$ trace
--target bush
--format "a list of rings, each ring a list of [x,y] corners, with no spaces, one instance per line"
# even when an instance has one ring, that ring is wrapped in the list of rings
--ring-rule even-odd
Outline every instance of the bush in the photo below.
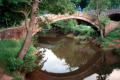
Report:
[[[107,39],[111,40],[115,38],[116,38],[120,39],[120,26],[105,36]]]
[[[24,77],[22,76],[17,76],[13,79],[16,80],[24,80]]]
[[[25,54],[24,60],[22,60],[18,58],[16,58],[17,55],[23,43],[23,41],[17,40],[4,40],[0,41],[0,47],[3,47],[1,48],[0,49],[0,56],[1,54],[0,58],[0,62],[6,62],[7,63],[6,68],[7,71],[10,72],[8,71],[13,71],[17,70],[21,71],[21,70],[25,72],[27,71],[31,71],[36,65],[35,64],[36,57],[33,53],[36,49],[34,47],[32,44],[32,42],[30,45],[26,55]]]
[[[99,38],[100,43],[101,41],[101,46],[104,47],[110,44],[111,43],[115,43],[113,40],[116,38],[120,40],[120,27],[117,28],[106,35],[105,34],[105,39],[103,39],[103,40]]]
[[[20,72],[15,71],[15,72],[12,73],[12,75],[14,78],[14,80],[24,80],[24,76],[21,75]]]
[[[65,20],[59,21],[53,24],[53,26],[54,26],[60,30],[61,30],[61,32],[65,33],[65,34],[69,32],[73,32],[74,34],[78,34],[90,36],[91,34],[95,32],[91,27],[92,26],[88,26],[84,24],[78,25],[77,21],[73,19],[67,19],[69,20]]]

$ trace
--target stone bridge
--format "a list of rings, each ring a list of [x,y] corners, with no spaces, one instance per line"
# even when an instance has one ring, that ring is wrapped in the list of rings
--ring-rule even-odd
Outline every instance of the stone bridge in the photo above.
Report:
[[[77,12],[71,15],[67,13],[63,15],[59,14],[58,15],[52,14],[46,14],[38,17],[37,20],[37,22],[38,24],[40,20],[43,20],[43,22],[46,18],[51,21],[50,24],[51,24],[58,21],[68,19],[75,19],[83,21],[89,24],[93,27],[96,28],[94,27],[98,28],[98,26],[96,26],[96,25],[98,21],[96,20],[96,16],[92,14],[89,14],[85,12]],[[114,21],[112,21],[112,20],[108,22],[105,27],[105,34],[109,33],[111,31],[117,27],[118,27],[119,23],[120,22]],[[34,34],[35,34],[41,29],[38,28],[37,30],[35,27],[33,35]]]
[[[38,23],[42,20],[43,21],[45,21],[47,17],[48,20],[50,20],[50,24],[51,24],[58,21],[68,19],[75,19],[83,21],[90,24],[91,25],[93,26],[91,27],[98,28],[98,26],[96,26],[97,20],[96,21],[96,16],[85,12],[77,12],[71,15],[67,13],[68,14],[62,14],[64,15],[58,14],[59,15],[51,14],[45,14],[36,18],[36,22],[37,26],[33,28],[33,35],[40,31],[42,27],[41,25],[40,27]],[[25,23],[24,21],[21,25],[15,28],[5,29],[7,30],[0,31],[0,40],[5,39],[10,39],[19,38],[23,37],[26,33]],[[113,21],[109,21],[105,27],[105,31],[104,33],[106,34],[113,30],[117,27],[118,27],[119,23],[120,22]]]

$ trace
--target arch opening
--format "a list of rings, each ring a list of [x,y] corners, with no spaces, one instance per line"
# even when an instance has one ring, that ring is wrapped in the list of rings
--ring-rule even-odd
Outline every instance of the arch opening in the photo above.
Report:
[[[117,14],[113,14],[109,15],[110,20],[116,21],[120,21],[120,13],[115,13]]]
[[[97,27],[96,27],[96,25],[94,25],[93,23],[91,23],[85,20],[82,20],[82,19],[76,19],[76,18],[67,18],[67,19],[61,19],[61,20],[57,20],[57,21],[51,22],[51,25],[52,26],[50,30],[45,29],[46,30],[46,32],[51,32],[52,31],[53,32],[61,33],[61,34],[68,34],[71,33],[74,34],[75,36],[78,36],[78,35],[85,35],[90,32],[91,33],[93,31],[94,33],[92,33],[90,36],[94,38],[96,38],[97,37],[100,36],[100,33]],[[72,30],[73,28],[71,28],[71,26],[69,25],[70,23],[68,23],[69,26],[67,26],[67,29],[66,26],[64,26],[65,28],[62,27],[62,28],[54,23],[60,22],[59,21],[63,21],[63,23],[59,23],[60,26],[61,24],[66,24],[67,25],[67,23],[66,20],[75,20],[77,24],[77,26],[74,26],[74,27],[78,27],[75,30]],[[69,31],[67,31],[64,33],[65,28]],[[81,27],[81,29],[84,29],[84,31],[81,31],[80,28]],[[71,23],[72,24],[72,23]],[[74,25],[74,24],[73,24]],[[70,27],[70,28],[69,27]],[[44,29],[43,30],[44,30]]]
[[[98,37],[100,35],[100,31],[99,31],[97,26],[96,26],[94,22],[91,21],[91,19],[83,17],[70,16],[65,18],[63,17],[55,19],[52,19],[50,23],[52,25],[57,22],[59,21],[71,19],[75,19],[77,21],[78,25],[84,23],[82,24],[87,24],[85,25],[90,26],[94,31],[95,29],[95,31],[97,34]],[[33,34],[36,34],[38,32],[40,31],[38,31]]]

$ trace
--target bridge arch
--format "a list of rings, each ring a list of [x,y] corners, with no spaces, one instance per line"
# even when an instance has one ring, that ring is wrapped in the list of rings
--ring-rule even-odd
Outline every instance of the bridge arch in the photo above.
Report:
[[[96,26],[96,21],[95,16],[90,15],[85,13],[76,13],[72,15],[67,14],[63,15],[54,15],[48,16],[47,15],[48,20],[52,21],[49,23],[52,24],[58,21],[70,19],[74,19],[86,22],[88,24],[91,26],[93,26],[91,27],[97,31],[99,30],[97,30],[98,28],[98,26]],[[43,18],[44,21],[46,17],[45,15],[45,17],[43,16],[42,16],[38,18],[38,22],[40,18],[41,20]],[[35,35],[38,31],[39,33],[39,28],[38,30],[34,32]]]
[[[120,21],[120,13],[112,13],[114,14],[110,14],[109,17],[111,20],[116,21]]]

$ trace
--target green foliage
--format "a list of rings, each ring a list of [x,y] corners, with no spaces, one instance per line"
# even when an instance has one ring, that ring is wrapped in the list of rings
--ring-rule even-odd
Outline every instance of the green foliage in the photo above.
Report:
[[[25,5],[27,5],[32,4],[31,0],[0,0],[0,26],[9,27],[15,25],[16,27],[16,25],[21,23],[22,19],[23,21],[25,17],[24,16],[22,13],[18,13],[14,11],[20,11],[25,9]],[[49,0],[42,0],[44,1],[40,2],[39,7],[39,11],[38,9],[39,16],[40,14],[49,13],[56,13],[54,14],[62,13],[62,14],[67,12],[72,13],[74,12],[73,5],[73,3],[69,0],[63,0],[65,1],[61,0],[51,0],[53,1]],[[28,12],[30,10],[30,6],[27,6],[26,8],[26,12]]]
[[[74,6],[79,6],[79,3],[83,0],[71,0],[71,2],[72,2],[76,5]]]
[[[79,25],[75,27],[73,27],[73,30],[74,34],[77,30],[81,35],[85,35],[85,34],[90,36],[91,33],[94,33],[94,30],[90,27],[92,26],[83,25]]]
[[[74,30],[72,30],[74,26],[75,27],[77,24],[77,22],[76,21],[72,19],[67,19],[69,20],[65,20],[59,21],[53,24],[53,26],[56,26],[56,28],[60,28],[60,30],[66,34],[67,33]]]
[[[53,24],[53,26],[57,26],[55,27],[57,28],[66,34],[66,33],[71,32],[75,33],[74,34],[78,33],[82,35],[89,35],[93,32],[94,34],[94,31],[91,27],[86,25],[81,25],[83,24],[79,25],[77,24],[76,20],[72,19],[67,19],[69,20],[65,20],[59,21]]]
[[[6,67],[7,71],[9,71],[13,70],[14,71],[20,67],[23,63],[23,61],[18,58],[16,60],[16,57],[9,57],[7,61],[7,66]]]
[[[83,8],[87,7],[90,1],[91,0],[71,0],[71,2],[73,2],[75,4],[74,7],[76,6],[77,9],[79,6],[83,9]]]
[[[53,27],[49,24],[45,24],[43,28],[49,30]]]
[[[31,44],[28,50],[26,55],[25,56],[23,61],[25,62],[22,64],[22,70],[25,72],[29,72],[33,71],[33,69],[38,65],[35,63],[36,57],[33,53],[35,50],[36,52],[36,50],[32,44]]]
[[[17,76],[13,79],[16,80],[24,80],[24,77],[22,76]]]
[[[12,75],[14,78],[14,80],[24,80],[24,77],[19,73],[21,72],[16,71],[12,73]]]
[[[97,16],[98,17],[96,17],[98,21],[98,23],[96,24],[99,28],[100,33],[102,40],[104,37],[103,31],[104,32],[103,30],[105,29],[105,26],[106,24],[109,20],[108,16],[103,13],[105,9],[106,10],[110,4],[110,1],[108,0],[91,0],[89,4],[88,9],[90,8],[91,9],[97,10],[95,11]],[[102,6],[101,7],[101,5],[102,5]]]
[[[95,25],[99,26],[99,29],[104,29],[106,24],[110,21],[110,19],[107,15],[106,16],[103,12],[100,16],[98,24]]]
[[[20,48],[19,49],[20,45],[20,44],[18,40],[15,41],[11,40],[4,40],[0,41],[0,46],[3,48],[0,48],[0,53],[1,57],[0,55],[0,61],[8,61],[8,58],[12,57],[16,57],[18,55],[15,53],[19,53],[18,52]]]
[[[103,47],[108,46],[111,42],[111,40],[109,39],[104,38],[106,39],[101,39],[100,37],[99,41],[101,42],[101,47]]]
[[[0,6],[2,6],[2,0],[0,0]]]
[[[97,9],[97,6],[100,10],[104,10],[102,9],[106,10],[107,8],[111,8],[109,9],[114,8],[119,8],[120,4],[120,0],[91,0],[88,2],[88,6],[84,9],[86,10],[95,9]],[[97,1],[99,2],[96,2]],[[96,5],[96,3],[97,3],[97,4]],[[102,5],[102,6],[101,7],[101,5]]]
[[[120,49],[118,48],[116,48],[112,50],[113,53],[119,57],[120,57]]]
[[[23,43],[23,41],[17,40],[3,40],[1,41],[0,42],[0,47],[3,47],[1,48],[0,49],[0,56],[1,54],[0,58],[0,62],[7,62],[6,68],[8,72],[10,71],[21,70],[19,71],[24,70],[24,72],[30,71],[36,66],[34,62],[35,62],[36,56],[32,53],[37,50],[32,46],[34,45],[30,44],[30,46],[28,50],[26,55],[25,56],[24,60],[22,60],[18,58],[16,58],[17,55]]]
[[[120,41],[120,26],[118,27],[114,30],[110,32],[110,33],[105,36],[107,39],[111,40],[115,38],[118,38]]]
[[[110,3],[109,8],[116,8],[120,7],[120,0],[110,0]]]
[[[77,36],[73,38],[78,39],[82,39],[83,37],[84,40],[89,38],[90,36],[95,37],[92,35],[95,35],[95,32],[93,28],[90,27],[92,26],[88,26],[84,24],[78,25],[76,21],[77,20],[71,19],[67,19],[69,20],[65,20],[59,21],[53,24],[54,27],[61,32],[63,32],[65,34],[70,33],[70,32],[74,34],[75,35]]]
[[[102,46],[104,47],[110,44],[111,43],[115,43],[113,40],[116,38],[120,40],[120,27],[117,28],[109,33],[110,34],[105,35],[105,37],[102,41],[101,39],[98,41],[102,42],[101,45]]]
[[[2,5],[0,7],[0,26],[8,27],[9,26],[13,26],[11,25],[15,24],[13,25],[20,24],[21,20],[25,19],[24,18],[24,16],[22,14],[13,12],[11,9],[15,10],[16,9],[20,9],[20,10],[24,8],[24,4],[26,3],[21,2],[24,0],[19,1],[21,0],[0,0],[2,1]]]
[[[106,10],[110,4],[110,0],[90,0],[89,4],[87,8],[89,9],[93,9],[101,11]]]
[[[39,7],[40,11],[39,9],[39,13],[44,13],[42,12],[47,13],[45,12],[57,14],[59,13],[63,13],[61,14],[65,13],[70,12],[68,13],[73,13],[74,11],[73,3],[69,0],[51,0],[53,1],[49,0],[44,0],[40,3]],[[47,6],[46,7],[46,5],[47,5]]]

